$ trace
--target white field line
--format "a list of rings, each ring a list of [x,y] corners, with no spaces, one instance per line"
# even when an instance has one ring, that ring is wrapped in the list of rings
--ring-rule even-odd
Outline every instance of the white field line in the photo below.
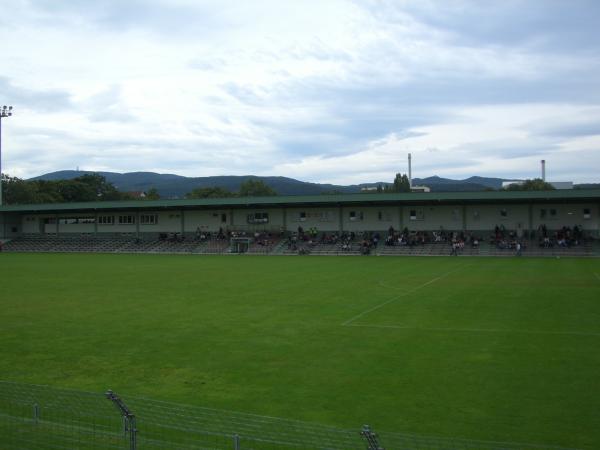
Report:
[[[382,303],[362,312],[341,324],[342,326],[346,326],[358,319],[393,302],[401,298],[409,295],[433,283],[434,283],[463,268],[472,265],[470,264],[464,264],[446,273],[439,276],[420,285],[416,287],[406,291],[400,294],[396,295]]]
[[[536,330],[490,329],[468,328],[443,328],[421,327],[386,325],[351,324],[344,325],[346,326],[355,327],[387,329],[395,329],[408,330],[450,332],[475,333],[520,333],[527,334],[550,335],[564,335],[587,336],[600,336],[600,333],[588,332],[566,331],[542,331]]]

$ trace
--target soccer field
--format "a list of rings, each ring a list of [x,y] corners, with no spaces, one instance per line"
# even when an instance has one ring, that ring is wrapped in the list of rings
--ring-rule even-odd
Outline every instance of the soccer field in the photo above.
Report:
[[[366,422],[376,429],[445,437],[513,441],[594,449],[600,446],[600,259],[473,258],[177,256],[157,255],[15,254],[0,254],[1,346],[0,379],[99,392],[110,388],[120,393],[204,406],[322,423],[342,427],[358,427]]]

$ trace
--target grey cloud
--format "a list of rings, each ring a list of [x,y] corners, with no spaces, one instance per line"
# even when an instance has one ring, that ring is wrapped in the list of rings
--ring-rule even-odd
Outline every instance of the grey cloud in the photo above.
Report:
[[[455,150],[471,156],[474,159],[488,156],[496,159],[507,160],[549,154],[560,150],[558,144],[547,142],[543,140],[533,140],[526,143],[520,142],[510,143],[512,142],[503,143],[505,142],[497,143],[491,142],[466,144]]]
[[[171,4],[164,2],[145,0],[97,0],[92,2],[85,0],[71,0],[67,2],[57,2],[50,0],[30,0],[29,6],[47,14],[44,25],[48,26],[59,27],[79,22],[79,18],[83,18],[87,22],[103,29],[123,31],[134,29],[141,29],[153,32],[166,39],[172,36],[193,32],[204,32],[208,29],[216,29],[229,26],[227,21],[212,8],[208,8],[199,2],[192,7],[188,6]]]
[[[600,135],[600,123],[597,121],[589,121],[588,120],[578,123],[566,123],[551,125],[543,124],[545,125],[534,125],[527,128],[527,130],[531,131],[533,135],[548,137],[567,138],[573,138],[591,136]]]
[[[472,46],[490,45],[511,46],[526,46],[549,52],[568,52],[597,51],[600,40],[600,29],[597,24],[600,13],[600,3],[594,0],[575,0],[567,1],[555,0],[537,1],[521,0],[497,2],[484,2],[472,0],[455,2],[410,2],[401,6],[393,3],[386,2],[387,9],[379,10],[380,19],[387,20],[396,16],[389,11],[400,10],[409,14],[417,20],[435,29],[445,31],[452,34],[457,44]]]
[[[101,92],[94,95],[81,104],[81,106],[88,116],[89,120],[95,122],[133,122],[135,118],[122,102],[121,88],[117,85],[112,85]]]
[[[17,109],[21,107],[27,108],[41,112],[57,111],[71,109],[73,106],[71,98],[68,92],[60,90],[48,90],[30,89],[17,86],[8,78],[0,76],[0,96],[6,104],[11,104]]]
[[[220,69],[227,66],[228,62],[222,58],[204,57],[198,57],[189,61],[188,66],[191,69],[197,70],[208,71],[208,72]]]

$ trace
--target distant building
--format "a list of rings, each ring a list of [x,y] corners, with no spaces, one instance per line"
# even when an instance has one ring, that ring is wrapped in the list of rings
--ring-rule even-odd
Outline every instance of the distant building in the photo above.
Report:
[[[146,196],[146,192],[142,191],[132,191],[125,193],[129,196],[136,199],[143,198],[147,197]]]
[[[557,182],[549,181],[548,183],[554,187],[556,189],[573,189],[573,183],[572,181],[564,182]],[[525,181],[526,180],[513,180],[511,181],[503,181],[502,184],[502,188],[505,188],[511,185],[523,185]]]
[[[511,185],[520,185],[524,184],[524,180],[512,180],[510,181],[503,181],[502,184],[502,188],[505,188]]]
[[[424,193],[428,193],[432,190],[427,186],[423,186],[425,185],[421,186],[412,186],[411,188],[411,192],[419,193],[420,192]]]
[[[564,182],[551,182],[553,181],[549,182],[555,189],[573,189],[573,183],[572,181]]]

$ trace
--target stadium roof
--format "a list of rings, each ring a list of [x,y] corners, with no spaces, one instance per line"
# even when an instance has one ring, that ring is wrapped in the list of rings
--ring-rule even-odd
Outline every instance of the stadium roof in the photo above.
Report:
[[[526,191],[508,191],[401,193],[396,194],[382,193],[368,193],[325,195],[295,196],[245,197],[196,199],[158,200],[132,200],[124,201],[30,204],[1,206],[0,212],[52,212],[122,210],[197,209],[269,207],[277,207],[288,206],[292,207],[315,206],[391,205],[490,203],[517,203],[544,202],[549,203],[600,202],[600,189],[589,190],[577,189],[575,190]]]

